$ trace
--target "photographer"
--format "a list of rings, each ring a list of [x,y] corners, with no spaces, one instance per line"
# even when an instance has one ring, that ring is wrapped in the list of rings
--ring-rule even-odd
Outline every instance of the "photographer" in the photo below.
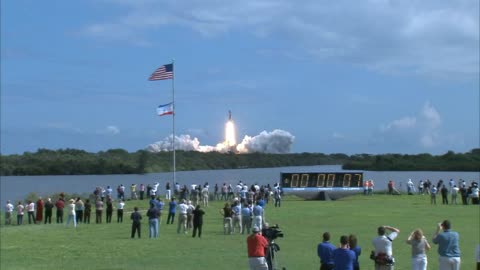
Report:
[[[253,228],[253,233],[247,237],[247,249],[248,253],[250,270],[267,270],[268,266],[267,262],[265,258],[265,251],[268,246],[268,242],[265,237],[261,235],[261,231],[259,227],[255,226]]]
[[[389,226],[380,226],[377,231],[379,236],[373,239],[372,243],[375,248],[371,258],[375,260],[375,270],[393,270],[394,268],[393,248],[392,241],[397,237],[400,230],[396,228]],[[385,235],[387,229],[392,232],[387,236]]]

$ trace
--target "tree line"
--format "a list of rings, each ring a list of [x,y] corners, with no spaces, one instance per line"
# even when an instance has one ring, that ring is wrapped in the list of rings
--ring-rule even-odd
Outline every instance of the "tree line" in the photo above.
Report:
[[[193,151],[176,151],[176,170],[181,171],[276,167],[293,166],[330,165],[342,164],[342,169],[380,171],[480,171],[480,147],[465,153],[456,153],[449,151],[442,155],[433,155],[426,153],[413,155],[399,154],[359,154],[349,155],[338,153],[331,154],[315,153],[301,153],[279,154],[256,153],[242,154],[212,152],[204,153]],[[82,150],[68,148],[56,150],[40,149],[35,152],[26,152],[20,155],[0,155],[0,162],[1,167],[0,176],[44,175],[133,174],[168,172],[173,170],[172,153],[168,152],[153,153],[145,150],[141,150],[131,153],[123,149],[113,149],[93,153]]]

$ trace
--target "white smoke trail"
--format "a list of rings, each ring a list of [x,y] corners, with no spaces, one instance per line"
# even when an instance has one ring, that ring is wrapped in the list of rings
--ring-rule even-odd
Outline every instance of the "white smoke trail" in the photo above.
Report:
[[[272,153],[277,154],[290,152],[291,146],[294,140],[294,136],[287,131],[277,129],[271,132],[263,131],[259,135],[252,137],[246,135],[242,141],[237,147],[237,151],[240,153],[250,153],[254,152],[267,153]]]
[[[259,135],[252,137],[246,135],[240,144],[236,145],[236,151],[239,153],[250,153],[254,152],[267,153],[289,153],[295,137],[287,131],[277,129],[271,132],[263,131]],[[232,150],[222,143],[217,144],[216,146],[201,145],[197,137],[193,138],[189,135],[181,135],[175,137],[175,149],[178,150],[191,151],[208,152],[215,151],[225,153]],[[172,143],[173,137],[171,134],[170,136],[161,141],[148,145],[146,149],[151,152],[172,151]]]

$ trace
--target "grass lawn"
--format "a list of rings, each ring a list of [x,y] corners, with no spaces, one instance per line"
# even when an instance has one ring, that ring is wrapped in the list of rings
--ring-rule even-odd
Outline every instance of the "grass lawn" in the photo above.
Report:
[[[165,225],[166,214],[163,215],[159,239],[148,239],[148,222],[145,216],[147,201],[127,201],[127,213],[137,204],[142,210],[142,239],[130,239],[131,221],[126,213],[124,223],[117,224],[115,211],[112,224],[80,224],[76,229],[55,224],[42,225],[4,226],[4,214],[1,218],[0,239],[0,270],[41,269],[180,269],[248,269],[246,250],[246,235],[223,235],[222,220],[219,210],[223,206],[223,202],[211,202],[204,217],[204,231],[201,239],[176,233],[176,220],[174,225]],[[363,196],[359,195],[336,201],[306,201],[290,198],[283,201],[281,208],[275,208],[270,203],[266,209],[266,220],[271,224],[278,224],[286,236],[275,241],[282,247],[278,254],[278,263],[288,269],[318,269],[320,264],[315,250],[323,232],[328,231],[332,234],[332,241],[336,246],[341,235],[356,234],[362,249],[360,260],[361,269],[373,269],[373,263],[368,257],[372,247],[371,241],[376,235],[376,228],[381,225],[388,225],[399,228],[402,232],[394,242],[394,253],[396,260],[396,270],[410,269],[410,246],[404,242],[414,228],[422,228],[433,248],[428,254],[429,269],[438,269],[438,255],[431,239],[437,223],[445,219],[451,219],[452,229],[460,233],[460,246],[462,253],[462,269],[475,269],[474,251],[480,240],[480,209],[478,205],[430,205],[429,196],[413,195],[390,196],[386,195]]]

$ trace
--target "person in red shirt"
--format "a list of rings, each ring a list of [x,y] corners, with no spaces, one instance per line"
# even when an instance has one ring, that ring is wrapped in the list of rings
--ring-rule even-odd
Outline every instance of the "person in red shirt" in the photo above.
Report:
[[[255,226],[251,235],[247,237],[247,245],[249,262],[250,270],[268,270],[268,266],[267,262],[265,258],[265,251],[268,246],[268,242],[265,237],[262,236],[261,231],[259,227]]]

